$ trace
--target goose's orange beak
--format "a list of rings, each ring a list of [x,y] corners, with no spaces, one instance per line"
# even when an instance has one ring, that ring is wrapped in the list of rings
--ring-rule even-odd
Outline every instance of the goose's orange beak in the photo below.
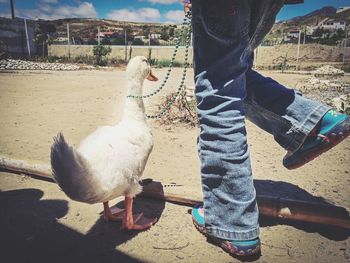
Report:
[[[147,80],[152,81],[158,81],[158,78],[153,74],[152,69],[147,77]]]

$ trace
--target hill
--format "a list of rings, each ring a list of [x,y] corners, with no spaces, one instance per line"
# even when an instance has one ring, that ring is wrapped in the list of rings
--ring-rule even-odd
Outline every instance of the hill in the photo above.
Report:
[[[176,38],[180,36],[181,30],[181,25],[171,24],[151,23],[128,22],[105,19],[94,19],[70,18],[69,19],[49,20],[51,21],[38,20],[44,37],[48,32],[50,35],[50,39],[56,42],[67,43],[67,23],[70,27],[70,36],[73,43],[80,44],[96,44],[98,32],[100,30],[104,44],[108,44],[121,45],[125,44],[125,37],[127,42],[136,45],[141,45],[150,43],[155,45],[160,44],[173,44]],[[328,20],[333,19],[339,21],[344,21],[348,26],[350,23],[350,10],[346,10],[338,13],[336,8],[331,6],[326,6],[303,16],[299,16],[288,20],[278,22],[274,25],[270,34],[266,37],[266,41],[270,44],[274,44],[283,43],[285,36],[292,30],[297,30],[302,29],[303,33],[306,27],[316,26]],[[329,42],[325,41],[324,44],[330,44],[339,43],[344,37],[342,34]],[[314,43],[315,38],[310,38],[306,39]],[[323,32],[320,32],[321,37],[324,39]],[[292,42],[295,43],[295,37],[292,37]],[[330,34],[328,37],[332,37]]]
[[[51,20],[49,21],[39,19],[39,24],[40,24],[43,32],[50,32],[52,39],[66,41],[67,33],[67,24],[69,24],[70,36],[75,42],[87,44],[95,44],[97,38],[98,30],[101,32],[101,37],[106,43],[104,44],[125,44],[125,33],[128,42],[131,42],[138,38],[138,43],[143,44],[143,41],[151,36],[152,40],[157,39],[158,42],[162,40],[167,41],[172,39],[179,33],[181,26],[174,24],[152,23],[144,23],[132,22],[118,21],[106,19],[94,19],[72,18],[67,19]]]

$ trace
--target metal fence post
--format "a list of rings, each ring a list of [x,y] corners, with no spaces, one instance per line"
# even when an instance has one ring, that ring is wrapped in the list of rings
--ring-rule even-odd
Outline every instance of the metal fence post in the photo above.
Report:
[[[125,46],[125,59],[123,60],[127,61],[127,35],[125,21],[124,23],[124,40],[125,44],[124,42]]]
[[[67,34],[68,42],[67,40],[68,48],[68,57],[70,60],[71,55],[70,48],[70,34],[69,23],[67,23]]]
[[[11,15],[11,18],[14,19],[15,19],[15,15],[14,6],[13,0],[10,0]]]
[[[297,64],[299,64],[299,59],[300,51],[301,37],[301,30],[299,30],[298,44],[297,51]]]
[[[28,32],[27,23],[26,19],[24,19],[24,23],[25,27],[26,38],[28,53],[29,57],[31,57],[31,51],[30,47],[29,38]]]
[[[100,45],[100,28],[98,25],[98,45]]]

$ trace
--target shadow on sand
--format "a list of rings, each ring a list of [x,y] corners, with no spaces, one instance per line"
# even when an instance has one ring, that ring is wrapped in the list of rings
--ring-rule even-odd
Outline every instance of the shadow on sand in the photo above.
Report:
[[[68,203],[64,200],[41,200],[43,192],[37,189],[23,189],[0,192],[0,242],[2,262],[119,262],[134,263],[143,261],[117,250],[118,246],[136,236],[139,232],[134,231],[130,232],[119,230],[119,226],[114,223],[107,224],[101,216],[87,234],[82,234],[60,223],[56,220],[63,217],[68,213]],[[314,196],[296,185],[285,182],[278,182],[266,180],[255,180],[255,186],[258,194],[308,201],[330,205],[324,198]],[[307,232],[315,232],[329,239],[338,241],[347,239],[350,235],[350,231],[333,227],[327,227],[322,225],[301,223],[284,220],[261,217],[260,222],[261,227],[273,226],[281,224],[291,226]],[[134,212],[145,211],[145,217],[155,217],[160,218],[165,206],[164,202],[153,200],[137,198],[134,203]],[[116,205],[121,208],[121,202]]]
[[[59,223],[57,219],[64,217],[68,211],[68,203],[64,200],[41,200],[43,192],[36,189],[23,189],[0,192],[0,236],[1,258],[1,262],[119,262],[135,263],[142,261],[132,257],[118,250],[117,246],[135,237],[139,232],[134,231],[128,232],[123,231],[114,223],[106,223],[102,217],[99,219],[86,235],[84,235]],[[139,212],[141,207],[147,217],[160,217],[164,208],[164,202],[136,199],[134,203],[134,211]]]
[[[313,195],[296,185],[289,183],[281,181],[261,180],[254,180],[254,184],[256,189],[257,195],[265,195],[273,197],[277,197],[289,199],[293,199],[299,201],[309,202],[326,205],[333,206],[334,208],[334,205],[328,202],[322,197],[318,197]],[[318,233],[323,236],[331,240],[339,241],[346,240],[350,235],[350,230],[348,229],[334,227],[317,224],[300,222],[283,219],[274,218],[266,217],[260,217],[259,221],[262,228],[263,227],[278,225],[289,225],[309,233]],[[343,214],[349,216],[349,212],[344,208],[339,207],[339,209],[343,210]]]

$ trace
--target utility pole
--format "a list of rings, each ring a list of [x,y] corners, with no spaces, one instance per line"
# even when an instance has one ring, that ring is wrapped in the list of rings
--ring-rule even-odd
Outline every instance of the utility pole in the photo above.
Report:
[[[10,0],[11,15],[11,18],[14,19],[15,19],[14,5],[13,0]]]
[[[68,57],[70,60],[71,55],[70,50],[70,34],[69,23],[67,23],[67,36],[68,42],[67,40],[68,48]]]
[[[343,62],[345,65],[346,57],[346,53],[348,38],[347,40],[348,36],[348,32],[346,26],[345,27],[345,37],[343,47],[344,45],[343,58]]]
[[[98,26],[98,45],[100,45],[100,26]]]
[[[125,48],[125,61],[127,61],[127,35],[125,23],[124,21],[124,34]]]
[[[297,53],[297,64],[299,64],[299,60],[300,50],[301,36],[301,30],[299,30],[298,44]]]
[[[29,40],[28,30],[27,23],[26,19],[24,19],[25,30],[26,36],[27,45],[28,53],[29,57],[31,57],[31,52]]]

